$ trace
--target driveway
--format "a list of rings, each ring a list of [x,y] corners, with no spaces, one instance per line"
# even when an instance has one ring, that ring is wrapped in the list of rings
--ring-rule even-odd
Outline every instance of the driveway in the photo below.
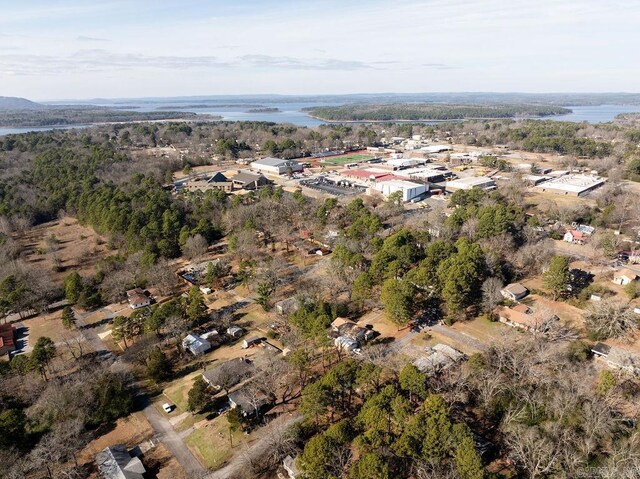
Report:
[[[164,417],[148,399],[145,395],[138,398],[144,405],[143,413],[149,422],[158,437],[177,460],[182,467],[185,473],[188,478],[196,478],[203,477],[207,471],[200,463],[185,444],[180,434],[175,431],[171,425],[168,419]]]

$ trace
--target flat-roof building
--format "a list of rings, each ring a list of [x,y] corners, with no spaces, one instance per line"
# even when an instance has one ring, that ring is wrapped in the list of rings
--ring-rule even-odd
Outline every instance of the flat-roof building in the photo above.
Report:
[[[588,175],[576,174],[567,174],[541,183],[534,187],[540,191],[562,195],[573,196],[580,196],[589,192],[601,186],[605,183],[605,179],[601,177]]]
[[[428,185],[418,183],[404,180],[390,180],[376,183],[372,188],[380,192],[386,197],[397,192],[401,192],[403,201],[410,201],[423,195],[428,192]]]
[[[259,171],[265,174],[282,175],[291,172],[291,173],[303,171],[302,165],[293,161],[270,157],[268,157],[252,162],[250,166],[253,169]]]
[[[445,187],[446,191],[453,192],[459,190],[469,190],[473,188],[479,188],[487,190],[495,189],[496,185],[494,180],[488,177],[482,176],[480,177],[472,177],[462,178],[450,181],[447,182]]]

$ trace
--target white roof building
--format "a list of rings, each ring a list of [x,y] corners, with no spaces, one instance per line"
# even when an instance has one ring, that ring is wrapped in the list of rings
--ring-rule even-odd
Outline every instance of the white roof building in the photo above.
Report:
[[[413,167],[424,164],[426,160],[422,160],[411,158],[400,158],[396,159],[387,160],[386,164],[390,166],[394,169],[403,169]]]
[[[376,183],[373,187],[373,189],[382,193],[386,197],[397,192],[402,192],[402,198],[405,202],[421,196],[428,192],[428,185],[416,183],[416,182],[401,180],[390,180],[388,181],[383,181]]]
[[[438,343],[431,348],[426,348],[427,352],[427,356],[422,356],[416,359],[413,363],[421,372],[435,372],[443,370],[464,359],[465,355],[461,352],[445,344]]]
[[[603,177],[578,174],[566,174],[539,184],[535,188],[543,192],[547,192],[561,195],[574,196],[580,196],[603,185],[606,181]]]
[[[494,180],[488,177],[484,176],[478,177],[470,177],[462,178],[450,181],[447,182],[445,188],[446,190],[451,192],[459,190],[469,190],[473,188],[481,188],[487,190],[495,189],[496,185]]]
[[[211,343],[207,340],[193,334],[189,334],[183,339],[182,344],[183,348],[191,352],[194,356],[198,356],[205,353],[211,349]]]
[[[270,157],[268,157],[252,162],[250,165],[252,169],[259,171],[265,174],[269,174],[280,175],[285,174],[288,172],[296,172],[303,171],[302,165],[293,161]]]

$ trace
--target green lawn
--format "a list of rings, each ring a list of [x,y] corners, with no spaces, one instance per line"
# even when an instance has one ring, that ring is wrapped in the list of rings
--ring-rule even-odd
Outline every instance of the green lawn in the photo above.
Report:
[[[230,459],[233,453],[233,449],[230,444],[226,416],[221,416],[211,421],[207,426],[197,429],[185,439],[187,444],[205,467],[212,469],[219,468]],[[234,448],[246,441],[249,436],[245,436],[242,432],[238,431],[233,434],[233,444]]]
[[[202,373],[198,371],[198,372],[189,375],[176,381],[162,392],[182,411],[187,411],[188,393],[193,384],[193,381],[197,375]]]
[[[350,154],[352,155],[338,156],[340,157],[327,158],[323,160],[323,163],[328,164],[339,165],[349,163],[361,162],[375,158],[375,157],[370,155],[364,154]]]

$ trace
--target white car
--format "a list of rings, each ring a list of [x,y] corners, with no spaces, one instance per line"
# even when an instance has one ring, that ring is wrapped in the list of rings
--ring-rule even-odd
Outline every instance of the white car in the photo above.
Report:
[[[168,403],[164,403],[162,406],[163,410],[167,413],[171,413],[173,411],[174,407],[174,406]]]

